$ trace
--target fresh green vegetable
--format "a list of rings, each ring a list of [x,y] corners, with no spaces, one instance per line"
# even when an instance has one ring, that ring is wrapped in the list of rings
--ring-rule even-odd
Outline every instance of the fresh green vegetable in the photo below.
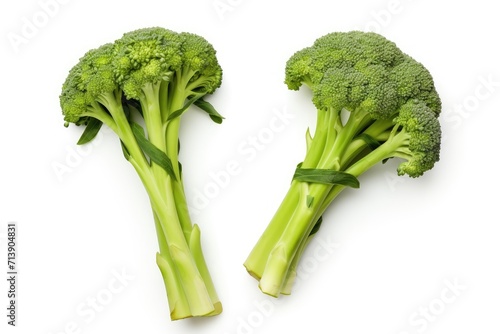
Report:
[[[259,280],[259,287],[263,292],[272,296],[290,293],[300,258],[309,241],[319,228],[323,213],[345,187],[359,188],[358,177],[375,165],[392,158],[402,159],[396,172],[415,178],[432,168],[439,159],[441,134],[438,118],[441,108],[441,102],[430,74],[424,66],[405,54],[392,42],[378,34],[353,31],[328,34],[316,40],[313,45],[295,53],[287,62],[285,82],[290,90],[298,90],[303,84],[313,92],[312,100],[317,110],[317,123],[313,137],[307,130],[307,152],[303,161],[297,168],[289,190],[279,208],[244,264],[249,273]]]
[[[214,48],[202,37],[189,33],[178,33],[158,27],[135,30],[125,34],[118,40],[87,52],[71,70],[63,85],[60,100],[66,127],[70,123],[87,126],[77,144],[85,144],[94,139],[103,123],[118,135],[124,155],[137,172],[149,196],[153,212],[159,245],[156,260],[164,280],[170,308],[170,315],[173,320],[196,316],[215,315],[221,313],[222,308],[204,259],[200,241],[200,228],[191,222],[182,181],[182,169],[178,159],[179,145],[179,131],[181,115],[193,104],[205,111],[219,124],[223,119],[203,97],[214,92],[221,84],[222,70],[217,60]]]

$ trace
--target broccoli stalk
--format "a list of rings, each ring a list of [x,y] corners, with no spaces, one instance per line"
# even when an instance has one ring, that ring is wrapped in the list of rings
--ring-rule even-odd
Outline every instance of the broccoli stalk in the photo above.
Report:
[[[324,212],[336,197],[347,187],[359,188],[358,177],[377,164],[392,158],[402,159],[397,172],[415,178],[432,168],[439,159],[441,131],[438,119],[441,108],[441,103],[430,74],[423,66],[397,48],[395,44],[377,34],[354,31],[345,33],[332,33],[317,39],[313,45],[295,53],[287,62],[285,82],[290,89],[298,90],[303,84],[312,90],[314,103],[317,109],[317,121],[314,136],[308,130],[306,136],[307,152],[303,161],[297,168],[289,189],[276,213],[244,263],[248,272],[259,281],[259,286],[262,292],[276,297],[280,294],[290,294],[300,258],[314,234],[319,230]]]
[[[137,172],[150,199],[160,248],[155,258],[165,284],[172,320],[196,316],[215,315],[221,313],[222,308],[204,258],[201,245],[199,227],[191,222],[182,180],[182,168],[179,162],[179,133],[181,116],[193,103],[206,111],[215,122],[221,123],[223,119],[210,104],[201,98],[212,93],[221,85],[222,71],[216,59],[216,52],[206,40],[199,36],[187,33],[177,33],[161,28],[146,28],[127,33],[113,43],[88,51],[71,70],[63,86],[60,101],[66,123],[85,124],[86,128],[78,144],[88,143],[96,136],[103,123],[118,135],[124,155]]]

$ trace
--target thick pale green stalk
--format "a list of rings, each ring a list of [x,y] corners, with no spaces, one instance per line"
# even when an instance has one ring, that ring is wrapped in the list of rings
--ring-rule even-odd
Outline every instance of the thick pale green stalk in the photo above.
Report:
[[[300,186],[300,182],[293,180],[291,185],[280,206],[250,253],[245,262],[244,265],[250,275],[259,280],[262,276],[266,265],[269,254],[274,247],[276,242],[283,232],[286,227],[284,223],[289,221],[297,208],[300,194],[298,190]]]
[[[175,269],[170,269],[177,273],[190,307],[191,316],[200,316],[209,314],[215,310],[213,303],[210,297],[204,281],[199,271],[188,243],[181,228],[174,203],[170,177],[167,177],[166,200],[162,200],[162,195],[158,192],[150,191],[150,197],[152,198],[153,208],[157,215],[161,226],[164,233],[170,255],[175,265]]]
[[[189,245],[194,259],[201,276],[202,277],[211,300],[214,307],[214,310],[210,313],[206,316],[211,316],[220,314],[223,311],[222,304],[216,292],[215,286],[212,279],[207,265],[203,253],[201,243],[201,233],[199,227],[195,224],[192,231],[190,240],[189,241]]]
[[[244,265],[250,275],[259,280],[262,276],[267,263],[268,256],[285,229],[290,220],[299,206],[300,188],[302,187],[301,182],[293,180],[280,206],[247,258]],[[321,158],[324,152],[325,143],[329,137],[335,136],[335,133],[331,133],[331,127],[327,126],[332,119],[336,119],[337,116],[330,111],[326,111],[318,110],[317,122],[315,132],[314,139],[309,141],[311,145],[308,149],[307,154],[302,164],[302,168],[314,168]]]
[[[134,137],[127,119],[120,106],[110,111],[116,124],[117,133],[127,149],[129,155],[128,160],[135,168],[150,198],[154,214],[160,251],[157,255],[157,263],[164,279],[171,312],[171,318],[175,320],[195,316],[204,316],[213,314],[221,309],[218,299],[214,302],[209,291],[213,286],[211,280],[207,283],[201,273],[207,271],[201,265],[199,239],[199,233],[188,240],[180,223],[175,202],[173,180],[164,170],[155,164],[150,165],[145,158]],[[165,150],[165,137],[162,130],[161,121],[158,127],[159,105],[151,94],[145,100],[141,102],[150,141],[159,148]]]
[[[181,117],[177,117],[167,122],[166,128],[166,150],[167,154],[171,160],[174,171],[177,179],[173,184],[173,190],[175,199],[175,203],[182,228],[185,234],[186,239],[190,238],[192,227],[192,223],[189,215],[187,202],[185,195],[182,176],[179,166],[178,152],[179,148],[179,137],[180,121]]]
[[[304,239],[307,238],[316,221],[317,213],[329,191],[332,185],[320,184],[311,184],[300,182],[300,196],[298,206],[293,215],[286,225],[286,227],[269,254],[264,272],[259,283],[259,287],[263,292],[272,296],[278,296],[284,287],[290,266]],[[310,197],[314,198],[311,204],[307,202]]]
[[[284,282],[280,293],[286,295],[290,295],[297,276],[297,271],[299,264],[299,262],[306,248],[313,238],[309,231],[306,238],[303,238],[291,262]],[[313,221],[317,221],[321,215],[317,214]],[[311,231],[316,223],[313,223],[311,229]]]
[[[109,100],[107,106],[113,118],[115,124],[113,128],[127,149],[129,155],[128,160],[136,170],[150,198],[153,209],[160,247],[160,252],[157,256],[157,262],[163,275],[168,294],[169,304],[171,308],[171,315],[174,320],[195,315],[204,315],[213,312],[214,308],[206,290],[198,288],[199,284],[194,283],[189,275],[196,275],[196,266],[193,259],[191,263],[180,255],[171,256],[172,249],[182,248],[189,250],[185,241],[182,231],[178,226],[176,232],[176,223],[168,220],[175,219],[172,214],[176,210],[169,209],[158,187],[160,183],[156,180],[153,171],[136,141],[121,105],[115,100]]]
[[[330,124],[337,121],[338,114],[330,110],[317,110],[317,119],[314,137],[310,143],[310,146],[308,146],[306,155],[302,164],[302,168],[317,168],[317,166],[320,162],[321,158],[325,155],[325,148],[328,142],[334,140],[337,134],[336,130]]]
[[[185,87],[190,77],[184,78],[178,72],[175,77],[175,81],[169,85],[168,94],[169,98],[168,100],[169,104],[164,103],[162,113],[164,115],[163,130],[163,134],[165,141],[165,152],[172,162],[172,166],[177,179],[173,186],[173,190],[175,198],[175,202],[181,225],[185,234],[186,239],[189,240],[192,228],[192,223],[188,211],[188,207],[185,195],[181,172],[179,164],[179,136],[181,115],[168,121],[168,117],[175,112],[183,108],[187,97]]]
[[[172,319],[182,319],[192,316],[190,307],[182,285],[181,284],[181,279],[175,271],[175,265],[171,257],[162,227],[157,215],[153,210],[155,220],[155,224],[160,251],[156,256],[156,262],[159,268],[163,278],[170,309],[170,315]]]
[[[304,235],[305,236],[302,240],[296,253],[291,263],[282,289],[281,294],[287,295],[291,294],[292,288],[294,284],[297,274],[297,269],[303,254],[307,247],[310,242],[311,242],[315,235],[311,235],[311,233],[319,219],[322,217],[329,205],[333,200],[340,192],[341,190],[345,189],[345,186],[338,185],[334,185],[331,189],[320,208],[317,212],[308,230]]]
[[[245,265],[249,273],[260,281],[259,286],[264,293],[275,296],[281,293],[290,293],[296,274],[296,269],[302,254],[311,238],[310,234],[316,222],[326,209],[327,203],[334,199],[329,197],[331,190],[339,186],[325,184],[309,183],[293,181],[288,192],[273,218],[247,259]],[[316,128],[314,138],[308,141],[308,148],[306,156],[302,164],[302,168],[312,168],[341,170],[343,156],[349,149],[354,137],[367,125],[370,119],[366,113],[358,112],[351,113],[347,122],[343,125],[340,118],[340,111],[332,110],[318,110]],[[360,148],[356,147],[352,153],[356,154]]]
[[[364,132],[374,137],[386,141],[378,148],[364,156],[362,160],[355,163],[345,171],[352,175],[358,177],[382,161],[395,155],[397,148],[402,146],[402,142],[406,139],[404,134],[399,134],[394,137],[388,138],[380,138],[380,136],[392,126],[392,122],[388,121],[380,121]],[[296,254],[288,273],[287,280],[281,292],[283,294],[290,294],[292,286],[296,276],[296,268],[301,256],[307,245],[311,240],[313,236],[309,235],[303,241]],[[334,185],[329,192],[322,204],[317,213],[317,220],[325,212],[333,201],[346,187],[341,185]],[[366,145],[363,141],[355,140],[349,152],[346,152],[347,161]]]
[[[214,310],[209,315],[216,315],[222,313],[222,305],[216,292],[215,286],[212,279],[202,251],[200,236],[200,231],[198,225],[193,225],[189,214],[188,205],[185,194],[182,175],[180,168],[178,155],[179,151],[179,136],[181,116],[168,120],[167,115],[164,123],[164,130],[163,134],[166,141],[165,146],[165,150],[171,161],[176,176],[176,180],[172,180],[172,191],[175,205],[179,221],[185,237],[188,242],[193,257],[199,272],[204,282],[213,304]],[[169,105],[163,105],[162,114],[169,115],[184,107],[188,93],[184,87],[194,73],[189,71],[189,74],[180,77],[176,76],[176,80],[175,85],[170,85],[169,93]]]

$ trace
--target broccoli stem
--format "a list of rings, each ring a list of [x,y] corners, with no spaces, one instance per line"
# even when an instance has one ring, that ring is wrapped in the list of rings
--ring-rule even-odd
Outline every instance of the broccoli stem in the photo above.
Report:
[[[327,147],[327,142],[334,140],[336,136],[336,131],[332,130],[330,126],[328,126],[331,122],[335,122],[337,116],[332,112],[328,110],[317,110],[317,119],[315,132],[314,137],[311,142],[308,148],[306,156],[302,164],[302,168],[315,168],[320,162],[321,158],[325,152],[325,147]]]
[[[244,265],[249,273],[260,281],[259,286],[263,292],[272,296],[290,293],[296,274],[298,263],[307,245],[312,239],[311,232],[319,218],[323,215],[328,206],[346,186],[338,185],[302,182],[294,180],[291,185],[281,205],[265,231],[251,252]],[[367,135],[377,136],[382,132],[386,131],[390,123],[382,122],[375,126],[369,127],[370,118],[367,113],[357,110],[350,113],[349,117],[343,125],[340,118],[340,111],[332,110],[318,110],[316,128],[314,138],[308,140],[308,148],[306,156],[302,164],[302,168],[309,168],[330,169],[338,171],[343,171],[367,145],[363,140],[354,139],[367,126]],[[354,163],[347,172],[357,176],[372,166],[377,161],[382,161],[389,153],[383,152],[383,157],[373,155],[373,161],[369,158],[365,161]],[[378,148],[378,153],[382,152],[384,148]]]
[[[249,274],[259,280],[262,276],[265,268],[268,255],[275,245],[277,240],[283,232],[286,226],[284,223],[288,221],[294,213],[298,206],[298,202],[300,193],[297,189],[299,186],[299,181],[293,181],[280,206],[257,242],[251,251],[244,264]]]
[[[301,259],[302,255],[313,238],[312,230],[315,226],[322,215],[321,210],[316,215],[316,216],[313,220],[315,222],[307,235],[307,237],[303,238],[290,264],[282,289],[280,293],[286,295],[290,295],[294,283],[297,275],[297,271],[300,259]]]
[[[180,116],[166,122],[165,136],[166,138],[166,151],[172,163],[172,166],[177,179],[173,186],[176,207],[179,215],[179,219],[186,238],[189,239],[192,228],[192,223],[189,215],[187,202],[185,196],[184,188],[182,180],[182,174],[180,168],[178,155],[179,149]],[[178,108],[170,112],[172,112],[181,108],[185,98],[180,99],[176,98],[179,100],[172,104],[173,108]],[[181,94],[174,94],[174,99],[180,95]]]
[[[314,226],[314,222],[322,216],[335,199],[347,187],[342,185],[333,185],[329,190],[326,196],[320,205],[316,209],[316,216],[308,222],[311,224],[308,229],[302,235],[303,238],[291,262],[288,270],[286,279],[280,291],[281,294],[290,294],[296,275],[296,269],[302,255],[308,244],[314,236],[309,234]],[[383,144],[378,148],[368,154],[346,169],[347,172],[354,176],[358,177],[370,169],[375,165],[388,158],[396,155],[400,147],[404,147],[404,143],[407,139],[403,133],[399,133],[394,137]],[[307,224],[307,218],[302,224]]]
[[[181,117],[178,117],[166,122],[165,132],[166,144],[166,151],[172,163],[176,179],[172,181],[172,188],[175,206],[183,233],[188,243],[197,267],[214,306],[214,310],[206,315],[216,315],[222,312],[222,305],[216,292],[215,286],[212,279],[202,251],[200,235],[200,230],[198,225],[193,225],[189,214],[188,207],[183,184],[178,155],[179,153],[179,141],[180,121]],[[168,107],[167,114],[170,114],[182,108],[186,99],[186,90],[181,88],[187,83],[183,82],[178,82],[170,93],[171,94],[171,105]],[[185,78],[188,82],[190,77]]]
[[[159,219],[154,209],[153,212],[160,251],[156,255],[156,262],[162,275],[167,293],[167,297],[171,310],[171,319],[182,319],[191,316],[190,306],[185,293],[183,293],[184,288],[181,284],[181,280],[180,278],[174,269],[175,265],[170,255],[167,242]],[[175,304],[175,308],[171,306]]]
[[[167,174],[165,170],[153,162],[149,163],[138,145],[131,129],[130,124],[120,104],[116,102],[113,106],[108,107],[113,118],[117,132],[128,152],[128,160],[136,170],[149,196],[153,212],[160,251],[157,255],[157,264],[162,274],[167,292],[171,313],[171,318],[175,320],[193,316],[215,315],[221,312],[222,308],[215,292],[214,286],[207,269],[201,249],[199,228],[192,226],[188,216],[186,200],[180,184],[180,177],[176,180]],[[162,124],[158,119],[161,115],[161,109],[157,95],[158,87],[150,86],[145,91],[145,98],[140,101],[150,142],[163,151],[166,150],[166,138]],[[176,201],[182,202],[180,206]]]
[[[299,198],[296,209],[290,217],[283,232],[277,239],[274,246],[266,259],[266,263],[264,271],[260,280],[259,287],[263,292],[272,296],[278,296],[284,287],[290,267],[294,259],[302,244],[308,237],[317,220],[319,209],[332,186],[327,184],[309,184],[305,182],[298,182]],[[312,202],[307,201],[310,197],[314,198]]]

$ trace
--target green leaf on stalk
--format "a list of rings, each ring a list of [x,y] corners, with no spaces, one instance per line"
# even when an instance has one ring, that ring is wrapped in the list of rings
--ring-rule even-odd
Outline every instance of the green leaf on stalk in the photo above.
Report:
[[[167,121],[170,121],[182,115],[182,113],[193,103],[189,103],[189,100],[182,108],[173,112],[168,116]]]
[[[120,140],[120,144],[121,144],[122,151],[126,160],[128,161],[130,157],[130,154],[127,148],[124,144],[123,141]]]
[[[360,139],[364,141],[366,141],[365,142],[371,150],[374,150],[378,148],[381,144],[381,143],[371,136],[367,134],[364,133],[360,135],[355,138]]]
[[[320,217],[316,223],[315,224],[309,235],[310,236],[316,234],[319,230],[323,221],[323,219],[321,215]]]
[[[146,138],[144,130],[138,123],[132,122],[132,130],[135,137],[139,146],[145,154],[149,157],[151,161],[163,168],[172,179],[177,180],[173,167],[172,163],[169,157],[164,152],[159,149]]]
[[[171,120],[176,118],[180,116],[194,103],[196,103],[197,100],[201,98],[201,96],[195,96],[191,98],[190,98],[181,109],[179,109],[173,112],[168,116],[167,121],[171,121]]]
[[[79,139],[77,143],[77,145],[83,145],[88,143],[92,141],[97,135],[101,128],[103,124],[101,121],[95,118],[89,118],[89,120],[84,131]]]
[[[181,180],[182,178],[182,167],[183,169],[181,162],[178,162],[179,173]]]
[[[126,101],[124,102],[122,102],[122,106],[126,119],[130,122],[131,117],[131,113],[130,106]]]
[[[306,150],[309,150],[313,141],[313,138],[310,132],[310,131],[309,127],[306,132]]]
[[[206,112],[215,123],[220,124],[223,122],[224,117],[218,113],[216,109],[213,106],[213,105],[206,101],[201,98],[194,101],[194,105]]]
[[[314,201],[314,196],[308,195],[307,198],[307,206],[309,209],[312,205]]]
[[[334,170],[322,169],[311,169],[297,168],[294,175],[294,180],[305,182],[327,184],[348,186],[354,188],[359,188],[359,181],[356,177],[351,174],[344,172]]]
[[[124,104],[125,105],[129,108],[131,107],[138,111],[141,116],[143,115],[142,108],[139,101],[132,99],[128,100],[126,100]]]

